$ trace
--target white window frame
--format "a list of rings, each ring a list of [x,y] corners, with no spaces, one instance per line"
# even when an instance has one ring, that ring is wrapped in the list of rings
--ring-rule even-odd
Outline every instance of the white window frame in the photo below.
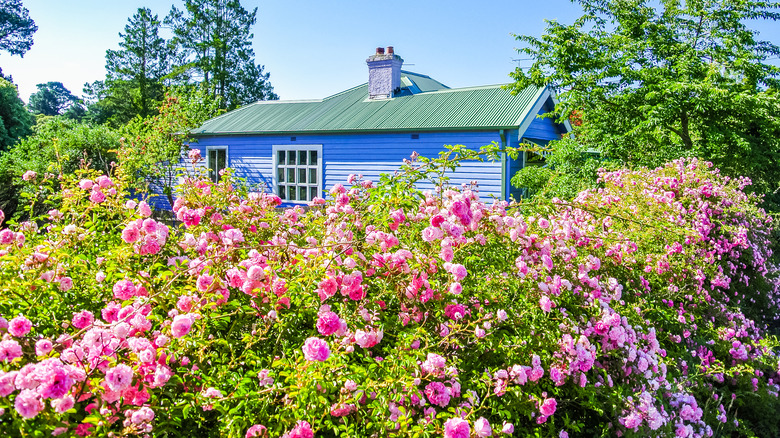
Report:
[[[221,146],[206,146],[205,150],[206,154],[206,164],[207,172],[210,172],[211,168],[211,156],[210,151],[215,150],[225,150],[225,167],[223,168],[228,168],[230,163],[229,158],[229,149],[227,145]],[[216,176],[216,181],[212,180],[214,183],[218,182],[220,178],[219,171],[223,169],[218,168]],[[209,175],[210,179],[212,177]]]
[[[290,144],[286,145],[272,145],[273,167],[273,177],[274,191],[285,203],[300,204],[310,204],[313,192],[315,196],[322,197],[323,187],[322,145],[306,144]],[[279,152],[285,152],[285,157],[290,158],[287,154],[291,151],[296,151],[296,160],[294,164],[290,164],[286,159],[284,164],[279,162]],[[289,189],[290,185],[296,187],[296,200],[289,199]],[[307,196],[307,200],[299,200],[300,187],[306,187]],[[310,178],[310,171],[316,169],[317,182],[314,184],[308,182]],[[299,151],[306,151],[306,164],[299,164]],[[299,173],[302,169],[307,182],[303,183],[299,182]],[[316,163],[311,163],[311,151],[316,152],[317,157]],[[289,170],[293,170],[294,182],[288,181]],[[279,173],[280,167],[284,173],[284,181],[279,181]],[[285,186],[285,193],[281,194],[280,186]]]

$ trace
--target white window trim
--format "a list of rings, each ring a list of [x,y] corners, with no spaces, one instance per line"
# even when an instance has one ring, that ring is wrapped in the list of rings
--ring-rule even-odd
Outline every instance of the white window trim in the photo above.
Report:
[[[279,197],[279,182],[277,177],[278,173],[278,151],[317,151],[317,182],[316,186],[317,190],[317,196],[322,197],[324,175],[322,161],[322,144],[287,144],[285,145],[272,145],[272,164],[274,193]],[[312,201],[291,200],[284,196],[282,201],[285,203],[307,205]],[[288,185],[284,183],[286,187]],[[308,184],[306,186],[312,186]],[[295,185],[298,186],[297,182]]]
[[[211,169],[210,156],[209,152],[212,150],[225,150],[225,168],[230,167],[230,162],[229,147],[226,145],[221,145],[219,146],[206,146],[205,150],[206,156],[206,165],[207,173]]]

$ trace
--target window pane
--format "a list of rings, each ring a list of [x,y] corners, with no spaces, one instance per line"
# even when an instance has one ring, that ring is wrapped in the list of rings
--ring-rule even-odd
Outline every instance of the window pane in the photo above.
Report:
[[[209,177],[213,182],[217,182],[217,162],[216,153],[217,151],[212,149],[208,151],[208,157]]]
[[[282,167],[278,168],[277,169],[277,178],[278,182],[285,182],[284,176],[285,176],[284,168],[280,168]]]
[[[308,200],[307,197],[307,187],[302,186],[300,187],[299,188],[299,195],[298,199],[301,200],[305,201]]]
[[[305,183],[307,182],[306,175],[306,168],[299,168],[298,171],[298,177],[297,182],[300,184]]]
[[[316,184],[317,182],[317,169],[315,168],[309,168],[309,175],[308,182],[311,184]]]
[[[295,165],[296,155],[295,151],[289,151],[289,152],[287,155],[287,164],[290,165]]]
[[[313,165],[319,164],[317,163],[318,157],[317,159],[318,152],[314,150],[310,151],[309,152],[309,163],[310,163]]]
[[[307,163],[307,152],[305,151],[298,151],[298,165],[306,165]]]
[[[295,183],[295,169],[293,168],[287,168],[287,177],[286,181],[289,183]]]
[[[225,149],[222,149],[217,151],[217,158],[218,156],[217,163],[217,172],[218,172],[226,168],[227,166],[226,160],[227,152]]]
[[[296,200],[296,187],[294,186],[288,186],[288,196],[289,200]]]
[[[277,163],[280,164],[285,164],[285,151],[281,150],[277,152]]]
[[[279,189],[278,191],[279,197],[283,200],[287,199],[286,198],[286,186],[282,185],[277,188]]]
[[[318,191],[316,187],[310,187],[309,190],[309,200],[312,200],[313,198],[318,196]]]

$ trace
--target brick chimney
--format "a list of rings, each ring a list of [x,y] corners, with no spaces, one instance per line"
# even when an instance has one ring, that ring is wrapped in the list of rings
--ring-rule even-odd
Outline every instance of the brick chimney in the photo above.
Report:
[[[369,77],[368,86],[370,99],[385,99],[392,98],[395,91],[400,88],[401,67],[403,63],[403,59],[394,53],[394,48],[390,45],[386,50],[380,47],[376,49],[376,53],[366,60],[369,70]]]

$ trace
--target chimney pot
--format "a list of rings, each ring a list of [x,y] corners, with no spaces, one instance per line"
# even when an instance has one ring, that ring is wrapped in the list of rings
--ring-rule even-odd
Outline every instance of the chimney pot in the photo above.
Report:
[[[394,49],[393,46],[388,46],[387,49],[387,53],[391,55],[395,54],[394,53]]]
[[[385,53],[385,49],[381,47],[377,47],[376,49],[376,53],[377,55],[381,55]]]

